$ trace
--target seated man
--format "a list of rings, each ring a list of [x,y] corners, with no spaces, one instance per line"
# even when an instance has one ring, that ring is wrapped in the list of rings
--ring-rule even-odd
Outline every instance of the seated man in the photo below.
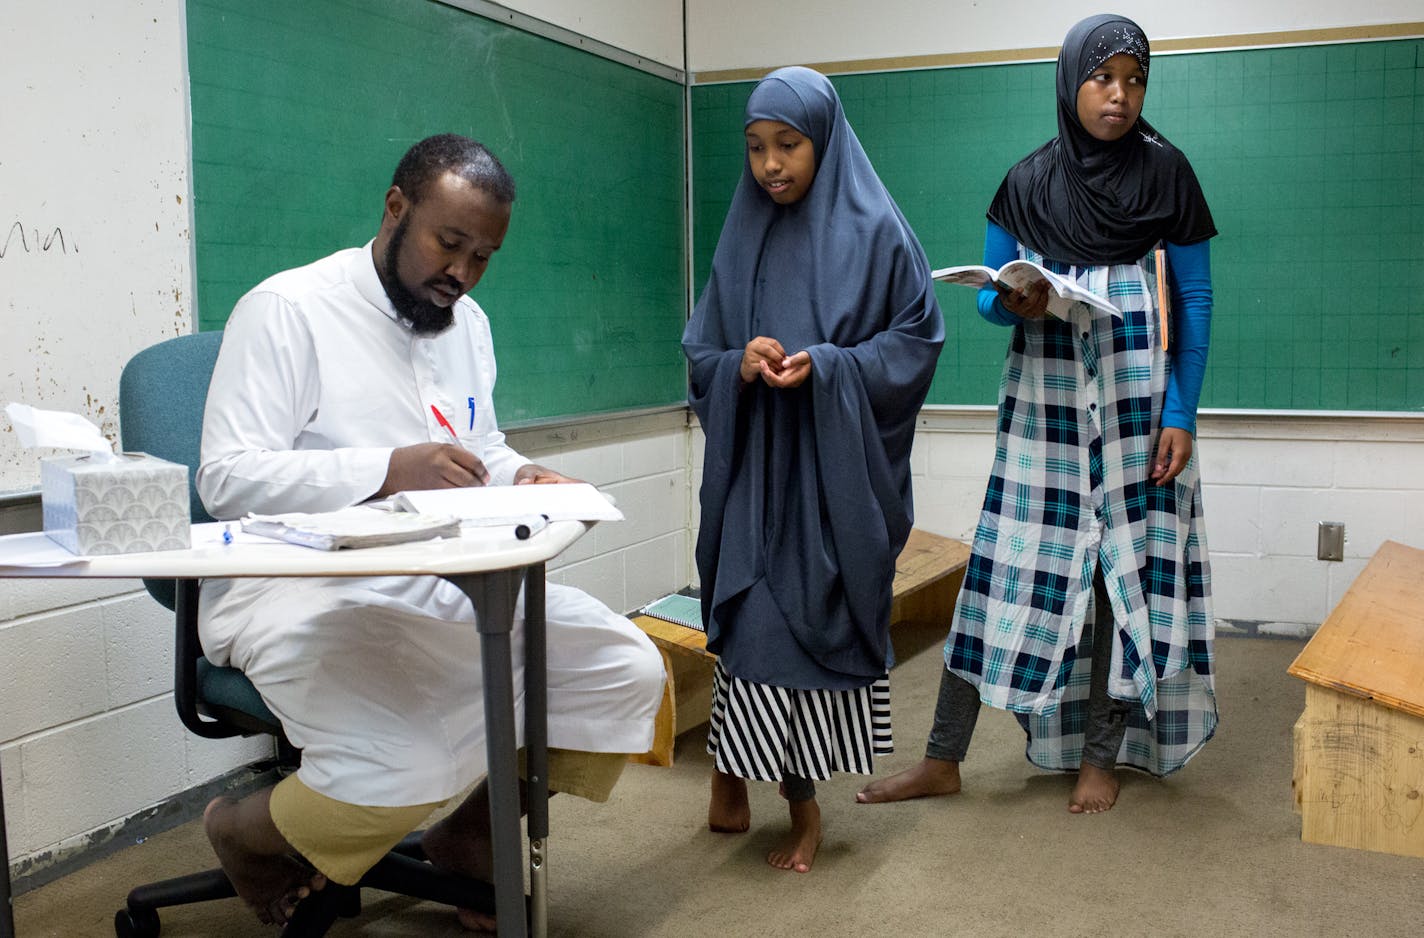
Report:
[[[466,294],[480,280],[509,225],[515,185],[502,164],[478,142],[443,134],[419,142],[401,159],[385,197],[381,225],[373,242],[270,277],[241,298],[229,320],[207,400],[197,488],[212,516],[333,510],[402,490],[571,481],[513,452],[498,429],[492,405],[495,364],[487,316]],[[245,671],[303,756],[298,773],[241,801],[218,798],[206,810],[206,832],[238,893],[264,922],[286,922],[298,900],[328,880],[350,885],[440,805],[470,785],[485,770],[481,667],[472,606],[460,589],[437,577],[247,579],[207,581],[201,594],[200,635],[208,658]],[[630,753],[648,749],[662,689],[662,659],[641,631],[584,592],[551,584],[547,588],[551,789],[604,801]],[[488,794],[482,783],[454,812],[424,833],[425,852],[436,865],[481,877],[489,868]],[[458,446],[437,422],[432,406],[460,427]],[[491,927],[489,918],[461,909],[460,918],[471,928]],[[522,597],[514,631],[515,662],[522,660]]]

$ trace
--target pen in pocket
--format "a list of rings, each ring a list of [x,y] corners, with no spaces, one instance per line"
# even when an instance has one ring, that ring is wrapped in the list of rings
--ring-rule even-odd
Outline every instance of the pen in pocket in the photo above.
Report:
[[[431,410],[434,415],[437,422],[441,426],[447,431],[456,445],[462,445],[461,441],[453,427],[435,404],[431,404]]]

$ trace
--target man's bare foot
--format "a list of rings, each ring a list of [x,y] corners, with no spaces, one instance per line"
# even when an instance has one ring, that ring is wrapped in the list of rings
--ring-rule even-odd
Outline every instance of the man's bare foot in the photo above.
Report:
[[[486,823],[482,835],[461,829],[447,818],[427,828],[422,837],[421,846],[428,860],[436,867],[474,879],[489,881],[493,867],[491,840]],[[473,909],[456,908],[458,920],[465,929],[475,932],[493,933],[498,929],[495,917]]]
[[[474,879],[489,881],[493,868],[492,837],[489,825],[489,796],[486,783],[482,781],[454,812],[427,828],[422,837],[421,846],[428,860],[436,867]],[[457,908],[457,916],[462,927],[472,932],[493,933],[498,929],[495,917],[473,909]],[[521,785],[521,809],[523,809],[523,789]]]
[[[746,780],[715,770],[711,782],[711,791],[708,813],[708,826],[710,831],[725,833],[744,833],[750,828],[750,810]]]
[[[1115,771],[1098,767],[1085,762],[1081,765],[1078,778],[1070,798],[1068,809],[1071,813],[1102,813],[1113,807],[1120,790],[1120,784]]]
[[[767,857],[767,862],[775,868],[803,873],[809,872],[822,838],[820,811],[815,799],[804,801],[788,802],[792,824],[790,833]]]
[[[325,886],[326,879],[297,857],[272,823],[269,809],[270,789],[264,789],[241,801],[224,796],[213,799],[204,810],[204,829],[223,869],[238,895],[264,924],[287,924],[299,901]]]
[[[921,762],[911,768],[867,785],[856,796],[856,802],[864,804],[894,802],[923,797],[949,795],[961,791],[959,764],[929,757],[925,757]]]

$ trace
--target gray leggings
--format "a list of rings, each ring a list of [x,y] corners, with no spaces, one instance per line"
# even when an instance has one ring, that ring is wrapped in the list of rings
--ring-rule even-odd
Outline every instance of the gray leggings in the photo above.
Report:
[[[1089,701],[1082,761],[1099,768],[1111,770],[1115,767],[1125,733],[1129,705],[1109,696],[1107,689],[1115,622],[1099,571],[1094,578],[1096,617],[1091,626],[1094,640]],[[964,760],[977,719],[980,704],[978,688],[946,669],[942,674],[942,680],[926,754],[929,758],[958,763]]]

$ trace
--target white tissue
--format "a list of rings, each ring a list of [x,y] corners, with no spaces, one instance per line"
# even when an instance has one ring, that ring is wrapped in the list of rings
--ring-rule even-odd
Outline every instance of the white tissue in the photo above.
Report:
[[[13,402],[6,405],[5,411],[12,423],[19,441],[24,448],[47,447],[79,450],[94,453],[98,461],[110,461],[115,458],[112,445],[95,425],[79,414],[44,410]]]

